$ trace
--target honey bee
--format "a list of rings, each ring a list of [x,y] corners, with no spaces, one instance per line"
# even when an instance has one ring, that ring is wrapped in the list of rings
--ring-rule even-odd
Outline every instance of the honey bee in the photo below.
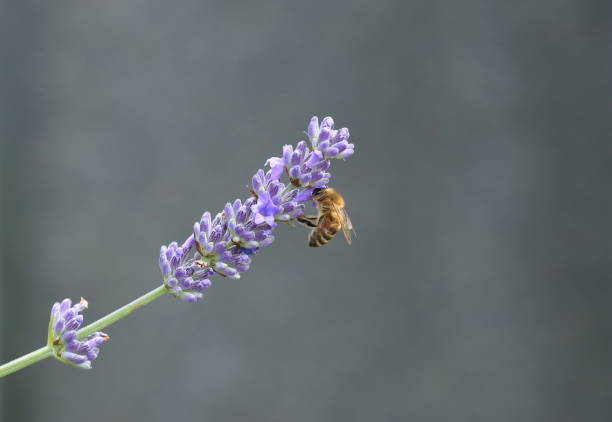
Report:
[[[298,221],[310,227],[313,227],[309,235],[309,246],[314,247],[319,247],[329,242],[341,228],[345,238],[349,245],[351,244],[351,231],[354,231],[352,224],[344,207],[345,203],[344,198],[334,188],[315,188],[312,194],[312,198],[316,203],[318,210],[318,216],[301,216],[297,217]]]

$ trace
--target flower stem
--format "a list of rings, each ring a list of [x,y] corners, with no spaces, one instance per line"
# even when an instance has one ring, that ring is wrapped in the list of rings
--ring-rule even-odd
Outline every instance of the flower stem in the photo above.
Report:
[[[48,346],[43,347],[0,366],[0,378],[10,374],[30,365],[51,356],[53,352],[52,348]]]
[[[167,293],[166,287],[162,285],[147,293],[126,305],[103,317],[78,331],[76,336],[81,339],[114,323],[130,314],[134,311]],[[49,346],[45,346],[0,366],[0,378],[17,371],[46,358],[52,356],[54,350]]]
[[[77,332],[77,338],[81,339],[108,326],[132,313],[134,311],[167,293],[167,289],[163,284],[155,289],[149,292],[129,303],[109,314],[84,327]]]

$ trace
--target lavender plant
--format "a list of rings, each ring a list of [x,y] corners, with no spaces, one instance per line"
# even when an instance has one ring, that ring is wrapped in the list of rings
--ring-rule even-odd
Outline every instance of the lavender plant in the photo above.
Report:
[[[243,201],[239,199],[225,205],[222,211],[213,217],[207,210],[194,225],[192,234],[181,244],[175,241],[161,247],[159,257],[162,285],[85,327],[80,329],[83,319],[82,312],[89,306],[85,298],[73,305],[70,299],[66,299],[52,306],[46,346],[0,366],[0,378],[53,355],[62,363],[89,370],[99,351],[99,346],[109,340],[109,335],[99,331],[128,315],[135,310],[167,293],[186,302],[197,302],[203,298],[205,290],[212,285],[211,279],[216,276],[237,279],[250,268],[252,257],[274,241],[273,231],[280,222],[290,222],[303,214],[306,205],[311,202],[313,189],[327,186],[331,176],[328,171],[332,160],[349,158],[354,152],[354,145],[348,142],[349,132],[346,127],[335,131],[332,117],[325,117],[320,123],[315,115],[308,124],[306,133],[308,140],[284,146],[280,157],[272,157],[266,161],[267,171],[259,169],[252,178],[250,188],[251,196]],[[288,184],[280,181],[284,174],[288,177]]]

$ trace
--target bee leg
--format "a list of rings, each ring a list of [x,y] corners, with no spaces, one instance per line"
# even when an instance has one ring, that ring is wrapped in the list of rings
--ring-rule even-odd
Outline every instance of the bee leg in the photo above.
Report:
[[[309,227],[317,227],[318,223],[319,217],[315,216],[297,216],[297,221]]]

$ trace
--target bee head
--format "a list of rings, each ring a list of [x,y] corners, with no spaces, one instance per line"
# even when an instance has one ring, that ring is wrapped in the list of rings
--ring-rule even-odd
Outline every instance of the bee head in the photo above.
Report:
[[[316,199],[318,197],[324,192],[325,188],[314,188],[312,193],[312,197]]]

